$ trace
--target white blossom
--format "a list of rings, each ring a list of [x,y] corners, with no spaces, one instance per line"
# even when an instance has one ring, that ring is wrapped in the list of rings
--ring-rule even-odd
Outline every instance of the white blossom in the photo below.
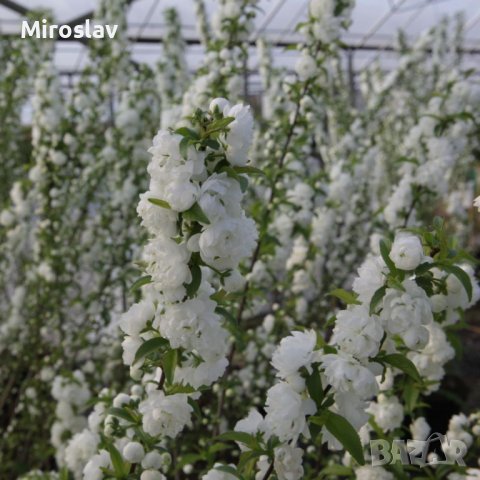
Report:
[[[349,309],[338,312],[331,341],[340,347],[343,351],[348,353],[359,359],[361,359],[375,356],[379,349],[381,340],[384,332],[379,319],[376,315],[370,316],[366,307],[362,306],[355,306]]]
[[[378,426],[383,430],[387,432],[391,431],[401,426],[404,415],[403,407],[396,396],[388,396],[382,393],[378,395],[376,402],[372,402],[368,410],[373,416]]]
[[[192,411],[192,407],[188,403],[188,397],[184,394],[175,394],[166,396],[163,391],[157,391],[150,392],[146,400],[142,401],[139,406],[139,410],[143,416],[143,429],[151,435],[156,436],[161,434],[174,439],[184,427],[191,425],[190,415]]]
[[[396,236],[390,252],[390,257],[397,268],[404,270],[413,270],[424,260],[424,254],[421,242],[418,236],[403,232],[399,232]]]
[[[319,358],[314,351],[317,339],[315,331],[310,330],[304,332],[294,331],[288,336],[282,339],[279,345],[275,351],[272,358],[272,364],[277,371],[277,376],[288,381],[289,378],[293,376],[304,366],[311,374],[312,369],[311,364]]]
[[[145,453],[143,446],[138,442],[128,442],[123,449],[123,456],[128,462],[133,463],[139,463],[144,459]]]
[[[401,336],[406,345],[411,349],[420,347],[424,345],[428,342],[428,331],[424,326],[432,322],[433,316],[430,302],[424,290],[419,287],[413,280],[407,279],[401,284],[405,291],[388,288],[383,299],[383,309],[380,315],[386,330],[393,335],[397,334]]]
[[[265,424],[268,430],[279,437],[283,441],[296,440],[300,434],[307,434],[306,415],[313,415],[316,411],[315,403],[310,398],[303,398],[301,394],[297,393],[290,385],[285,382],[279,382],[267,391]]]

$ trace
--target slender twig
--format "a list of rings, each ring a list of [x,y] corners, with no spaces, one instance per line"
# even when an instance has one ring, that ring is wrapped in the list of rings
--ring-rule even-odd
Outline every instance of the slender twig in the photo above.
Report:
[[[404,228],[406,228],[410,219],[410,217],[413,212],[420,195],[419,194],[418,192],[414,192],[414,197],[409,209],[406,215],[405,220],[403,227]]]
[[[165,382],[165,378],[166,378],[164,373],[163,368],[161,374],[160,379],[158,385],[158,390],[162,390]]]
[[[281,171],[290,145],[300,112],[300,99],[306,95],[311,82],[307,80],[296,104],[296,107],[293,119],[288,130],[287,137],[277,164],[277,170],[274,177],[269,198],[264,216],[262,220],[262,226],[267,226],[270,215],[272,211],[271,206],[277,192],[276,185],[281,175]],[[250,283],[248,280],[244,287],[240,303],[236,316],[237,326],[241,323],[244,311],[246,306],[248,294],[250,289]],[[217,423],[213,430],[214,437],[218,435],[219,422],[225,401],[225,388],[221,388],[220,396],[217,409]],[[263,239],[259,238],[249,266],[248,273],[251,273],[259,257]],[[231,369],[232,361],[236,350],[235,343],[232,343],[228,356],[228,364],[223,376],[222,380],[226,378]]]
[[[274,468],[274,460],[272,460],[265,474],[262,479],[263,480],[267,480],[273,472]]]

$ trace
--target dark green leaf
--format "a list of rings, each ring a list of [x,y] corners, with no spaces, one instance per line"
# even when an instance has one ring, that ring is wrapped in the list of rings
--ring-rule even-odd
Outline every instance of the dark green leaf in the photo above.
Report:
[[[344,447],[361,466],[365,464],[363,449],[358,433],[348,421],[343,417],[328,410],[325,414],[325,426],[327,429]]]
[[[195,131],[187,127],[182,127],[174,131],[174,133],[181,135],[184,137],[194,140],[199,140],[200,138],[199,134]]]
[[[151,283],[152,279],[153,278],[149,275],[145,275],[136,280],[129,290],[134,291],[135,291],[139,289],[143,286],[147,284]]]
[[[236,172],[230,165],[223,165],[219,170],[219,172],[226,172],[229,177],[233,178],[239,182],[242,192],[246,191],[248,187],[248,178],[245,177]]]
[[[244,193],[247,191],[249,182],[248,183],[248,178],[244,177],[246,176],[239,175],[237,181],[238,179],[242,193]]]
[[[208,453],[210,454],[226,450],[230,450],[232,446],[226,443],[215,443],[209,448],[208,449]]]
[[[452,346],[455,351],[455,356],[457,360],[461,360],[463,356],[463,348],[464,350],[463,344],[461,340],[458,335],[451,331],[447,331],[446,333],[448,341]]]
[[[417,275],[421,275],[425,273],[429,270],[434,267],[435,264],[434,263],[430,263],[426,262],[428,263],[423,263],[418,266],[415,270],[415,274]]]
[[[189,405],[191,406],[195,414],[200,421],[203,419],[201,411],[197,401],[190,397],[189,396],[188,401]]]
[[[185,137],[180,141],[179,148],[179,150],[182,157],[183,158],[186,160],[188,159],[188,150],[190,143],[190,142],[189,138]]]
[[[190,209],[184,212],[183,211],[183,216],[186,220],[195,221],[204,224],[210,224],[209,220],[201,208],[198,204],[199,203],[195,203]]]
[[[377,289],[377,290],[372,297],[370,304],[369,311],[370,315],[374,314],[379,303],[380,303],[384,296],[386,292],[387,287],[385,285]]]
[[[312,373],[306,379],[306,385],[311,398],[315,401],[315,402],[319,410],[324,398],[323,389],[320,376],[319,370],[316,368],[314,368]]]
[[[202,276],[201,268],[197,265],[193,263],[190,268],[192,279],[190,283],[185,285],[187,296],[190,298],[192,298],[198,290],[199,286],[200,287]]]
[[[135,418],[131,413],[126,410],[122,408],[119,408],[113,407],[108,410],[108,413],[116,417],[118,417],[132,423],[136,423],[136,419]]]
[[[403,393],[404,402],[406,407],[407,412],[411,413],[416,407],[417,402],[420,394],[420,392],[418,388],[414,386],[412,382],[410,382],[405,385]]]
[[[443,121],[434,126],[434,133],[436,137],[440,137],[443,134],[447,127],[447,123]]]
[[[385,241],[386,240],[381,240],[380,243],[380,253],[388,268],[391,272],[396,272],[396,268],[394,264],[389,255],[390,253],[390,248]]]
[[[162,369],[165,376],[166,380],[169,384],[173,383],[175,369],[178,361],[178,352],[175,348],[166,353],[163,357],[162,362]]]
[[[218,465],[213,468],[216,470],[217,470],[228,473],[241,480],[242,478],[242,476],[238,473],[236,469],[229,465]]]
[[[225,318],[226,322],[225,327],[234,338],[237,345],[242,350],[245,346],[245,342],[242,334],[242,330],[239,328],[237,320],[234,315],[229,312],[225,308],[217,306],[215,312],[221,315]]]
[[[234,171],[238,174],[259,175],[264,175],[263,171],[255,167],[251,166],[233,166]]]
[[[125,477],[129,472],[129,464],[125,463],[124,462],[120,453],[112,443],[107,443],[106,447],[110,455],[111,462],[114,469],[116,475],[120,478]]]
[[[421,377],[416,367],[408,358],[401,354],[389,354],[382,357],[382,361],[391,365],[392,366],[401,370],[415,380],[421,382]]]
[[[435,216],[433,220],[433,225],[435,229],[440,230],[443,228],[444,222],[443,218],[438,216]]]
[[[185,465],[192,464],[192,465],[201,460],[204,460],[204,456],[200,454],[189,453],[189,454],[182,455],[182,456],[178,464],[179,467],[184,467]]]
[[[215,132],[225,129],[228,125],[234,121],[236,119],[233,117],[225,117],[216,120],[210,124],[206,133],[208,135]]]
[[[419,165],[419,163],[417,159],[415,158],[403,156],[402,156],[396,161],[399,163],[412,163],[416,165]]]
[[[177,384],[175,384],[170,387],[166,388],[166,394],[171,395],[179,393],[184,393],[189,394],[193,393],[197,390],[196,389],[189,385]]]
[[[214,150],[218,150],[220,147],[220,145],[218,141],[213,139],[206,139],[204,142],[206,146],[207,146]]]
[[[390,276],[387,281],[387,286],[390,288],[399,290],[405,292],[405,288],[403,285],[402,281],[401,281],[398,279]],[[398,272],[401,274],[403,274],[403,272]]]
[[[461,268],[456,265],[448,265],[442,264],[441,268],[445,271],[456,276],[463,286],[466,291],[469,301],[473,300],[472,299],[473,293],[473,289],[471,281],[469,275]]]
[[[328,476],[330,475],[339,476],[351,476],[353,472],[351,468],[341,465],[336,464],[338,465],[330,465],[321,470],[320,474]]]
[[[147,356],[156,351],[161,349],[167,345],[170,345],[167,339],[160,337],[155,337],[146,341],[140,346],[135,355],[134,362],[135,363],[146,356]]]
[[[259,449],[257,450],[252,450],[241,453],[238,463],[237,468],[245,474],[247,478],[251,478],[252,471],[259,457],[266,454],[264,450]]]
[[[258,447],[258,442],[254,435],[244,432],[229,431],[219,435],[216,439],[223,441],[233,441],[245,444],[245,445],[253,450]]]

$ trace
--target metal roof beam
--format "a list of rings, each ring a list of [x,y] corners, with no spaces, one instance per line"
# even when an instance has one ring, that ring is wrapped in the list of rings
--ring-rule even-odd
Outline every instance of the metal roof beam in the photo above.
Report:
[[[23,6],[12,0],[0,0],[0,5],[1,5],[17,13],[22,15],[26,15],[29,13],[29,9]]]

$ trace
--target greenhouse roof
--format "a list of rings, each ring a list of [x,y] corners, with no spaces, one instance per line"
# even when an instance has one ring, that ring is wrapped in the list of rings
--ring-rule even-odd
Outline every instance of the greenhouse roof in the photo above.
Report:
[[[402,28],[408,38],[415,38],[423,31],[437,24],[444,15],[452,16],[459,12],[464,14],[466,21],[466,38],[465,49],[470,62],[476,61],[480,50],[480,0],[357,0],[353,15],[353,23],[343,39],[351,49],[354,71],[362,69],[378,56],[387,70],[395,57],[391,50],[394,45],[397,31]],[[165,26],[163,11],[170,6],[178,9],[182,24],[182,33],[187,42],[187,59],[192,71],[201,63],[204,48],[198,42],[193,0],[132,0],[128,12],[128,33],[132,43],[132,56],[135,61],[153,65],[162,56],[161,41]],[[252,40],[262,35],[272,43],[282,45],[275,54],[276,65],[291,66],[293,53],[283,50],[283,44],[296,42],[299,38],[294,29],[295,25],[306,16],[308,0],[260,0],[260,11],[257,16]],[[83,23],[86,18],[92,18],[97,0],[68,1],[62,0],[0,0],[0,33],[10,35],[20,34],[22,20],[29,9],[51,8],[58,23]],[[60,71],[67,74],[76,74],[88,61],[87,48],[78,41],[57,42],[55,60]],[[217,0],[204,0],[209,15],[215,10]]]

